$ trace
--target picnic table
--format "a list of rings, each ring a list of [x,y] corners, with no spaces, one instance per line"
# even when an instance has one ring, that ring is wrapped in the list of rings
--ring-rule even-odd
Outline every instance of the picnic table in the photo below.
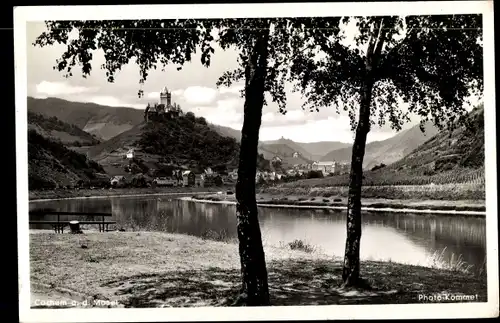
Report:
[[[116,224],[116,221],[106,221],[105,217],[109,217],[113,215],[110,213],[104,213],[98,212],[94,213],[88,212],[70,212],[48,211],[30,211],[29,214],[30,216],[37,215],[56,215],[58,220],[30,220],[28,224],[45,224],[52,225],[56,233],[63,233],[64,227],[70,225],[70,221],[71,222],[76,220],[61,220],[60,217],[62,215],[68,215],[78,217],[78,216],[93,217],[101,217],[101,220],[88,220],[78,221],[78,224],[99,224],[99,232],[107,232],[109,224]]]

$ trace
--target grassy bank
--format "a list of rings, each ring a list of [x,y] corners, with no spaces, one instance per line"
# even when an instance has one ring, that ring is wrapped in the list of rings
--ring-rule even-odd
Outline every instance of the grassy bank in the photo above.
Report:
[[[367,198],[411,200],[444,200],[448,201],[469,200],[485,200],[485,188],[484,184],[444,184],[440,185],[421,185],[377,186],[362,186],[362,197]],[[327,198],[333,196],[344,197],[348,196],[348,186],[329,186],[321,185],[316,178],[312,180],[306,180],[260,188],[258,192],[275,195],[290,196],[296,196],[323,197]]]
[[[212,192],[225,191],[223,190],[234,189],[231,187],[158,187],[154,188],[131,188],[95,189],[61,189],[49,190],[29,191],[29,200],[66,198],[83,197],[105,196],[126,195],[137,195],[158,194],[181,193]]]
[[[237,244],[207,240],[191,236],[163,233],[135,232],[88,233],[83,235],[55,234],[39,231],[31,231],[30,236],[32,303],[38,298],[63,298],[81,301],[90,299],[115,301],[111,307],[225,306],[230,304],[241,283]],[[420,267],[391,263],[364,261],[361,266],[362,274],[368,285],[365,289],[349,290],[340,288],[342,268],[340,258],[335,258],[306,249],[296,250],[297,245],[292,243],[279,247],[265,246],[272,305],[368,304],[422,303],[418,295],[455,294],[478,294],[476,301],[486,301],[486,278],[456,271]]]
[[[484,212],[486,208],[484,201],[464,200],[459,201],[453,200],[449,201],[443,200],[394,199],[374,198],[363,198],[362,205],[365,208],[380,209],[392,209],[399,210],[403,209],[422,210],[447,211],[461,211]],[[327,197],[302,195],[290,195],[286,196],[282,194],[257,193],[257,203],[263,206],[282,205],[316,207],[337,207],[342,208],[347,207],[347,197],[336,195]],[[234,194],[210,194],[198,195],[194,194],[192,198],[199,201],[228,202],[236,202]]]

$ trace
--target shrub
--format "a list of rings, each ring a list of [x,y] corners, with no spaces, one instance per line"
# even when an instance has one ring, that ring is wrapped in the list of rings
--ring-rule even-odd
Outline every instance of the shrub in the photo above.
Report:
[[[318,171],[312,170],[306,174],[306,178],[308,179],[317,178],[323,178],[324,176],[322,171]]]
[[[288,244],[291,250],[299,250],[310,253],[314,252],[314,247],[311,245],[299,239],[296,239]]]
[[[373,167],[372,167],[371,171],[374,171],[385,167],[387,166],[383,163],[382,163],[378,165],[376,165]]]

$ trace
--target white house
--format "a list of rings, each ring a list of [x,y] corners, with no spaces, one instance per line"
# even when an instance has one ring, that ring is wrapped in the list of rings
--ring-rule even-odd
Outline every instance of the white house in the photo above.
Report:
[[[113,186],[120,186],[124,184],[125,182],[125,177],[123,176],[115,176],[110,179],[110,184]]]
[[[335,172],[335,164],[337,164],[333,161],[317,161],[313,163],[312,168],[314,170],[321,171],[325,174],[331,173]]]
[[[237,180],[238,176],[238,169],[234,169],[233,171],[229,173],[229,177],[233,180]]]
[[[133,159],[135,155],[134,150],[135,149],[130,149],[126,154],[127,159]]]

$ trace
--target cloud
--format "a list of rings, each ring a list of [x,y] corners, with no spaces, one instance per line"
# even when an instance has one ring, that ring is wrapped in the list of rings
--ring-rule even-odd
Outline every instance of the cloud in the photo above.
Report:
[[[184,90],[182,94],[184,99],[188,104],[199,105],[208,105],[212,103],[216,100],[217,96],[217,91],[212,88],[201,86],[190,86]]]
[[[35,96],[62,96],[74,94],[78,94],[95,91],[95,89],[81,86],[70,85],[69,83],[63,82],[57,82],[41,81],[40,83],[36,84],[35,89],[36,87],[36,92]]]
[[[245,89],[244,88],[244,84],[239,84],[229,87],[220,87],[218,90],[220,94],[230,94],[239,95],[241,90]]]
[[[154,99],[159,100],[160,96],[160,92],[150,92],[146,94],[146,97],[149,99]]]
[[[184,90],[183,89],[180,89],[172,91],[172,95],[177,96],[181,96],[184,92]]]
[[[202,116],[208,121],[215,124],[237,128],[241,128],[242,123],[243,119],[243,100],[236,98],[229,99],[223,99],[216,101],[216,105],[206,106],[198,106],[187,110],[194,112],[198,116]]]

